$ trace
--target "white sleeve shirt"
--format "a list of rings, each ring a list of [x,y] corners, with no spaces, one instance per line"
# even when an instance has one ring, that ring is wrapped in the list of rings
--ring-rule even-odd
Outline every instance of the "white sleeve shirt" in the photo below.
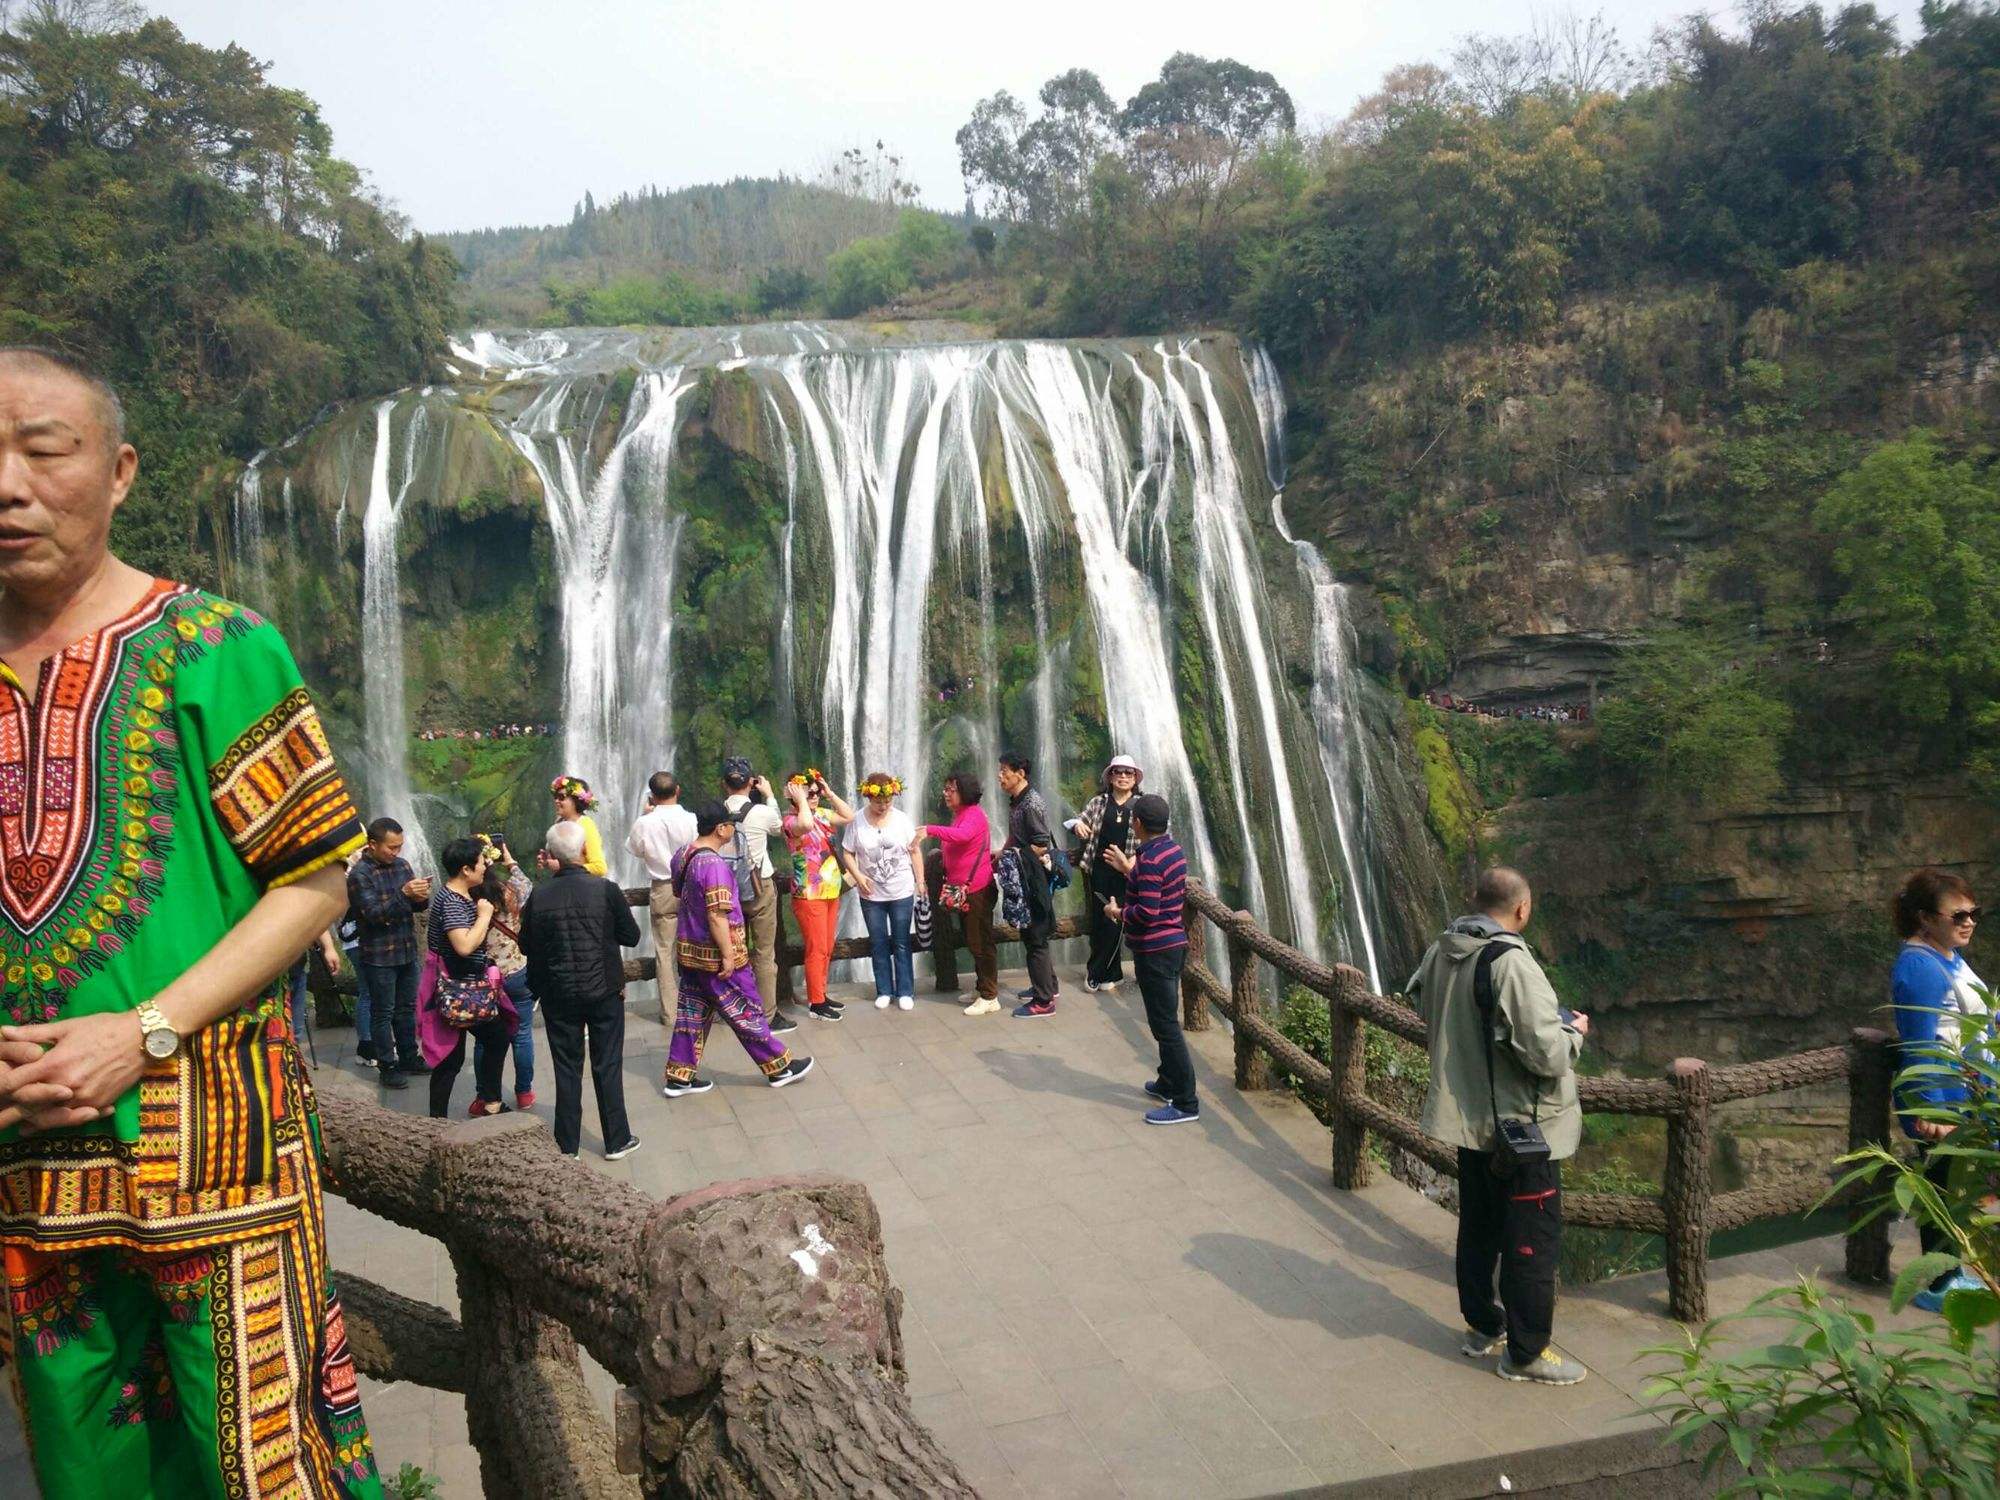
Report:
[[[694,814],[676,803],[651,808],[634,822],[627,841],[627,850],[642,860],[652,881],[671,880],[673,856],[699,836]]]

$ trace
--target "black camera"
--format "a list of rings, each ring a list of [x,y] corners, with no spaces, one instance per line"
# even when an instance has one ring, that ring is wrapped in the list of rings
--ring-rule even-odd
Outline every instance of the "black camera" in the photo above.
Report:
[[[1501,1119],[1498,1126],[1499,1134],[1495,1151],[1496,1158],[1504,1159],[1510,1167],[1529,1165],[1547,1161],[1551,1156],[1550,1148],[1540,1127],[1536,1122]]]

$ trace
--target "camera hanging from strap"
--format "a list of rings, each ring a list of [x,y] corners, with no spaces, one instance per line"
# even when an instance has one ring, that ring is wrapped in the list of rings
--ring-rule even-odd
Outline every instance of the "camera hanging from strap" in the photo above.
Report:
[[[1474,963],[1474,999],[1480,1013],[1489,1083],[1489,1099],[1494,1124],[1493,1169],[1499,1176],[1510,1176],[1516,1168],[1549,1160],[1551,1151],[1538,1123],[1540,1087],[1537,1081],[1535,1101],[1528,1121],[1502,1120],[1497,1107],[1497,1080],[1493,1055],[1498,1042],[1497,1001],[1491,969],[1498,956],[1514,945],[1497,938],[1484,944]]]

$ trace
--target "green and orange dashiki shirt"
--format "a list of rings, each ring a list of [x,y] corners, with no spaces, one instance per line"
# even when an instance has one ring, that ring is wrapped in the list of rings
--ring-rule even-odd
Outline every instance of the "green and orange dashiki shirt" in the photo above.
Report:
[[[46,660],[31,702],[12,673],[0,667],[0,1009],[14,1024],[136,1009],[215,947],[267,892],[343,859],[365,836],[312,701],[280,631],[249,608],[160,579],[130,611]],[[282,1082],[288,1034],[280,976],[254,1002],[187,1039],[178,1057],[152,1065],[105,1121],[30,1138],[0,1130],[0,1243],[53,1250],[117,1244],[145,1252],[249,1238],[297,1215],[303,1190],[296,1094]]]

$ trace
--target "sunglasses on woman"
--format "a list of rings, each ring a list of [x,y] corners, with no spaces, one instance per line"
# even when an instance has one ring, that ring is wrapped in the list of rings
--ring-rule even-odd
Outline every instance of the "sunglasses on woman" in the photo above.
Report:
[[[1975,906],[1944,913],[1953,925],[1975,924],[1983,918],[1983,908]]]

